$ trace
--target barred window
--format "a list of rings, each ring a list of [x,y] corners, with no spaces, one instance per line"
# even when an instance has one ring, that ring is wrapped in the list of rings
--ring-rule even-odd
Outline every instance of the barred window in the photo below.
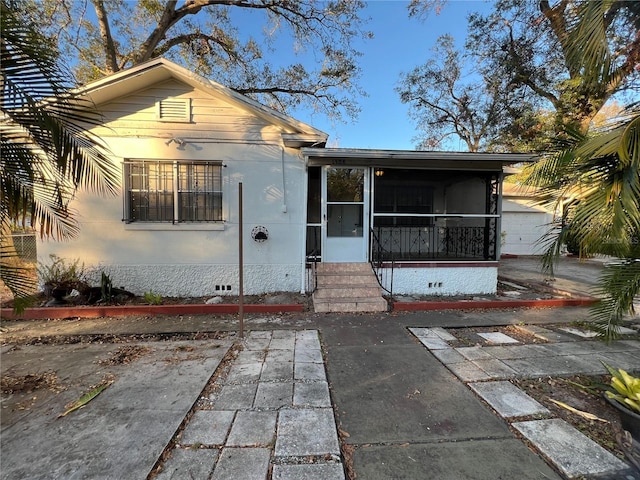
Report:
[[[222,222],[222,193],[221,162],[195,162],[140,160],[125,161],[126,192],[124,210],[124,218],[127,223],[136,222]]]

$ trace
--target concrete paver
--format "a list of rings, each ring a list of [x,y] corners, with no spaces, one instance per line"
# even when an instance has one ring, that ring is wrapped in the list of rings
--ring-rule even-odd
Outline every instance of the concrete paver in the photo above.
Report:
[[[483,333],[479,333],[477,334],[491,344],[517,344],[521,342],[507,335],[500,332],[487,332]]]
[[[226,446],[240,446],[244,447],[251,446],[266,446],[270,444],[274,441],[276,428],[277,412],[267,411],[238,411],[230,433],[226,442]]]
[[[217,459],[206,464],[211,466],[206,475],[196,478],[207,478],[210,473],[213,480],[266,479],[272,462],[274,478],[321,478],[325,480],[344,480],[344,473],[340,458],[340,450],[329,390],[317,331],[276,331],[267,332],[250,332],[243,344],[244,348],[230,364],[226,376],[219,379],[220,389],[209,396],[210,408],[196,410],[185,426],[182,436],[172,451],[167,466],[176,478],[187,478],[193,467],[183,460],[183,447],[188,444],[207,447],[218,452]],[[177,459],[172,461],[174,452]]]
[[[549,410],[511,383],[507,381],[494,381],[490,382],[470,383],[467,385],[480,396],[495,410],[504,418],[508,418],[535,415],[550,414]]]
[[[218,449],[189,449],[175,449],[171,452],[171,456],[166,462],[162,471],[156,476],[156,480],[179,480],[185,478],[191,478],[195,479],[208,478],[218,457],[219,453]]]
[[[201,410],[195,412],[184,431],[182,436],[181,443],[185,445],[201,444],[211,446],[224,444],[229,430],[235,416],[235,411],[225,411]]]
[[[257,384],[228,384],[223,386],[221,391],[215,398],[214,408],[221,410],[233,410],[248,409],[252,408],[256,396]]]
[[[562,420],[558,419],[549,419],[513,423],[512,425],[529,440],[565,474],[570,478],[575,478],[579,476],[619,474],[622,479],[627,472],[631,473],[629,466]]]
[[[274,465],[272,480],[324,480],[328,479],[337,480],[343,480],[345,478],[342,465],[335,463],[327,464],[286,465]]]
[[[325,382],[316,382],[312,383],[298,383],[294,385],[294,392],[293,405],[297,407],[331,407],[331,402],[328,384]]]
[[[265,480],[269,468],[270,454],[270,449],[266,448],[245,448],[225,447],[222,451],[219,459],[215,467],[212,480]]]
[[[332,408],[322,408],[320,409],[284,409],[280,411],[278,419],[278,434],[275,447],[275,454],[282,457],[293,456],[301,457],[328,454],[339,455],[340,451]]]

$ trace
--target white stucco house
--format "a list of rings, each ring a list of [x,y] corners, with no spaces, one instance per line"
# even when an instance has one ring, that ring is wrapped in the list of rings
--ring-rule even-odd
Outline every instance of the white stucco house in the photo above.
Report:
[[[250,295],[278,291],[307,292],[313,284],[309,266],[314,262],[354,262],[374,264],[384,283],[393,278],[395,293],[450,294],[495,293],[500,253],[502,166],[530,160],[524,155],[325,148],[327,135],[311,126],[284,115],[163,59],[157,59],[86,85],[81,92],[92,100],[104,117],[104,124],[91,130],[109,146],[113,160],[123,174],[119,195],[106,198],[80,191],[72,204],[81,225],[79,237],[67,242],[41,242],[38,246],[39,261],[47,263],[50,254],[81,260],[98,275],[105,271],[115,285],[139,294],[152,290],[164,296],[197,296],[238,294],[239,183],[243,185],[244,292]]]

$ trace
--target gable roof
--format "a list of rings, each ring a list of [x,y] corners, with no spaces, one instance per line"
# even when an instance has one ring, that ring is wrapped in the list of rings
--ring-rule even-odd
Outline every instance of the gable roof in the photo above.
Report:
[[[196,88],[222,99],[263,119],[282,128],[285,145],[295,147],[312,145],[323,146],[326,142],[329,135],[311,126],[263,105],[256,101],[216,82],[210,80],[164,58],[157,58],[97,80],[77,89],[76,93],[91,100],[96,105],[100,105],[169,79],[175,79]]]

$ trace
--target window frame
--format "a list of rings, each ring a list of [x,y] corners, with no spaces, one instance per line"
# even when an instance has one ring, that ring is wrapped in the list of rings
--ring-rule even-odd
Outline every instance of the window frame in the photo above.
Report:
[[[212,160],[194,160],[140,159],[126,159],[123,163],[124,186],[123,191],[123,221],[127,227],[134,229],[162,229],[168,227],[178,227],[196,229],[215,229],[224,223],[224,200],[222,168],[222,161]],[[150,194],[155,197],[152,209],[148,209],[146,215],[135,214],[136,204],[134,193],[138,193],[139,203],[145,195],[148,202]],[[204,216],[200,221],[193,217]],[[185,215],[189,211],[193,216]]]

